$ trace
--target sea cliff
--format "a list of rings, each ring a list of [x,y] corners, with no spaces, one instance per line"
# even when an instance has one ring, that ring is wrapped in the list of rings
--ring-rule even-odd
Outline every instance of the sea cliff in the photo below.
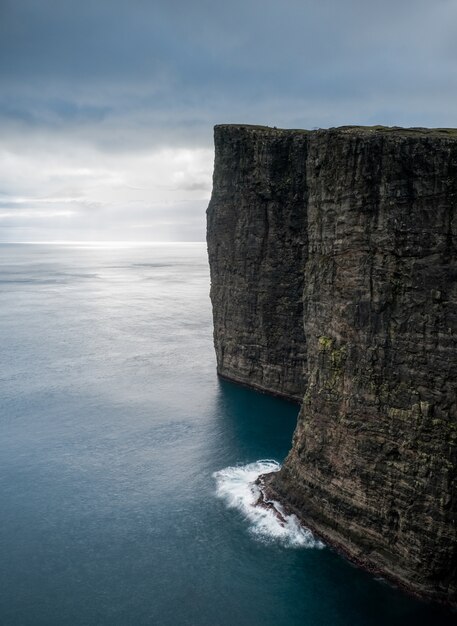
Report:
[[[215,164],[212,196],[208,209],[208,240],[216,354],[219,374],[241,383],[303,402],[291,450],[280,472],[264,478],[267,491],[297,513],[308,526],[355,561],[419,595],[456,606],[457,602],[457,495],[456,491],[457,385],[457,131],[450,129],[404,129],[347,127],[318,131],[284,130],[253,126],[225,125],[215,127]]]

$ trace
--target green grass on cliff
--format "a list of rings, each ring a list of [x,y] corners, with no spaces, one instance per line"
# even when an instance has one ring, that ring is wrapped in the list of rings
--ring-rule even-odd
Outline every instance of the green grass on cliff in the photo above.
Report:
[[[457,128],[431,128],[413,127],[407,128],[396,126],[391,127],[382,125],[366,126],[348,126],[332,127],[328,129],[321,128],[317,128],[313,130],[301,129],[286,129],[268,126],[244,124],[220,124],[214,128],[224,128],[243,129],[249,131],[280,132],[308,133],[317,132],[341,132],[347,134],[356,134],[360,133],[373,134],[379,133],[392,135],[444,137],[453,138],[457,138]]]
[[[457,128],[433,128],[413,127],[407,128],[395,126],[391,127],[379,125],[373,126],[345,126],[332,128],[328,130],[340,131],[349,133],[354,132],[376,133],[377,132],[390,134],[411,135],[449,136],[453,138],[457,136]]]

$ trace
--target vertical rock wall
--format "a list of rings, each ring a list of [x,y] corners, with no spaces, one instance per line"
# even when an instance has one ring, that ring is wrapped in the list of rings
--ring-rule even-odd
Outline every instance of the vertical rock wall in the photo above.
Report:
[[[303,521],[352,558],[417,593],[455,605],[457,589],[457,494],[456,489],[457,389],[457,133],[450,131],[345,128],[308,133],[251,127],[225,126],[216,128],[216,154],[213,195],[208,211],[208,244],[211,270],[215,341],[220,374],[284,396],[304,398],[291,451],[281,471],[266,478],[267,489],[299,514]]]
[[[218,371],[224,377],[298,401],[302,399],[306,384],[302,297],[306,246],[306,171],[307,133],[278,131],[254,127],[218,126],[215,130],[216,151],[212,198],[208,210],[208,247],[211,275],[211,297],[213,305],[214,334]]]

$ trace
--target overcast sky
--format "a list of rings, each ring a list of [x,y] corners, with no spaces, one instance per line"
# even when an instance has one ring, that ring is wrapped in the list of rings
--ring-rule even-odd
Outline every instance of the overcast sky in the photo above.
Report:
[[[423,126],[457,126],[457,0],[216,0],[0,0],[0,241],[111,240],[204,240],[205,212],[210,193],[213,159],[212,128],[215,123],[239,122],[303,128],[326,127],[348,124]]]

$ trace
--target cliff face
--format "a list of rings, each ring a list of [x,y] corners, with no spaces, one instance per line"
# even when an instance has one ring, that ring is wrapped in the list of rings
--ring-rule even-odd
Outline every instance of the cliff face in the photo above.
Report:
[[[457,131],[346,128],[309,132],[230,126],[216,127],[216,154],[213,195],[208,211],[208,236],[218,372],[236,380],[291,397],[305,394],[292,448],[281,471],[266,478],[267,489],[299,514],[304,522],[355,560],[419,594],[457,605],[457,495],[456,490],[457,386]]]
[[[208,210],[208,247],[211,275],[211,298],[213,303],[214,333],[218,372],[227,378],[299,401],[303,398],[306,383],[305,360],[305,342],[303,326],[303,305],[304,261],[306,250],[306,171],[307,137],[306,132],[285,132],[243,127],[220,126],[215,129],[216,150],[212,197]]]

